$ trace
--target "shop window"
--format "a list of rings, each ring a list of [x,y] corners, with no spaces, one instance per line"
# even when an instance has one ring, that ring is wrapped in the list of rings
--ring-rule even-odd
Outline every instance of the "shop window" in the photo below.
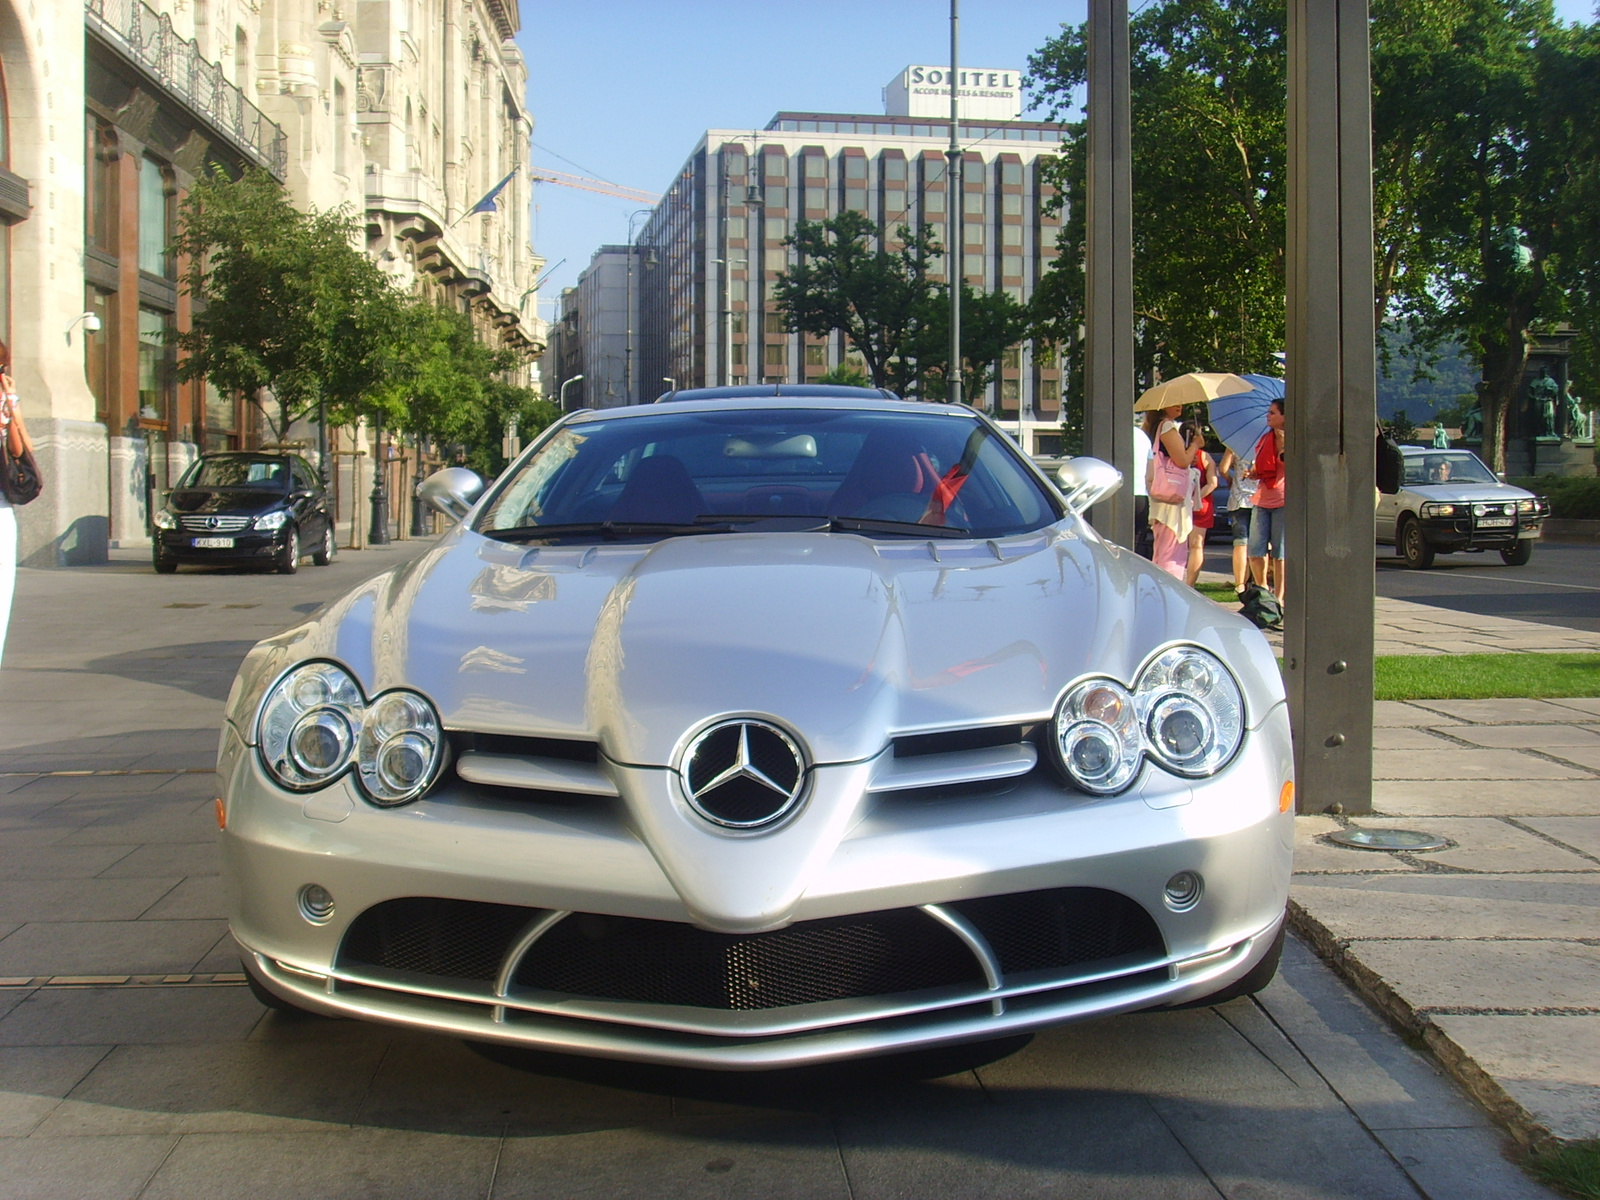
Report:
[[[168,418],[169,403],[172,387],[172,375],[167,335],[170,319],[164,314],[141,308],[138,314],[138,382],[139,416],[145,420],[164,421]]]

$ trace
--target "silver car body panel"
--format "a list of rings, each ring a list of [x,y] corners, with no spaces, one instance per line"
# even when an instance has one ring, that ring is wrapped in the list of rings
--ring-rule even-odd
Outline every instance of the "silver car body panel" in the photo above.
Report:
[[[593,547],[496,543],[460,525],[412,562],[374,579],[248,655],[230,696],[218,761],[225,795],[224,867],[231,927],[267,985],[306,1007],[557,1049],[714,1066],[766,1066],[1005,1033],[1082,1015],[1195,999],[1244,974],[1267,949],[1286,906],[1294,818],[1278,802],[1293,767],[1283,690],[1271,648],[1254,628],[1070,517],[1040,531],[996,540],[877,539],[850,533],[723,533]],[[1168,954],[1108,980],[1057,975],[935,996],[881,997],[750,1013],[458,990],[375,980],[337,965],[341,937],[362,911],[396,897],[431,897],[678,922],[730,934],[753,934],[811,920],[1061,887],[1099,887],[1134,899],[1158,925]],[[1210,780],[1182,780],[1149,763],[1126,792],[1103,798],[1073,791],[1040,765],[1032,743],[896,759],[893,738],[1046,721],[1074,680],[1104,674],[1130,685],[1149,656],[1180,641],[1205,647],[1229,663],[1243,688],[1249,729],[1236,759]],[[400,685],[428,694],[449,730],[594,743],[595,762],[470,750],[423,800],[392,810],[367,804],[350,776],[306,796],[276,787],[251,746],[264,691],[291,665],[316,657],[342,662],[370,696]],[[734,831],[703,820],[688,804],[675,756],[711,720],[744,716],[774,723],[794,734],[811,766],[800,804],[774,827]],[[1164,905],[1163,884],[1184,869],[1204,876],[1202,901],[1181,913]],[[336,898],[333,919],[314,925],[300,915],[296,894],[312,882]],[[922,788],[966,785],[955,798],[929,798]]]

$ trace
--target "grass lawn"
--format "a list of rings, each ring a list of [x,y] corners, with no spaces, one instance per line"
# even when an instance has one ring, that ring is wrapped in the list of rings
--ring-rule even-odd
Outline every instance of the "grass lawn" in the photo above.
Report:
[[[1223,583],[1214,583],[1202,581],[1196,585],[1196,589],[1199,593],[1220,604],[1237,607],[1238,598],[1231,582]]]
[[[1600,1200],[1600,1140],[1573,1143],[1554,1150],[1537,1153],[1529,1158],[1527,1165],[1537,1177],[1568,1195],[1588,1200]]]
[[[1375,660],[1375,696],[1376,700],[1585,697],[1600,695],[1600,653],[1510,653],[1504,654],[1381,656]]]

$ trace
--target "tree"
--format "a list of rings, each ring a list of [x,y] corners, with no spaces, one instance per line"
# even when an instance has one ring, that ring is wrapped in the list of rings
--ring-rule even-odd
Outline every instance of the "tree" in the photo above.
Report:
[[[899,250],[884,249],[874,224],[860,212],[848,210],[821,222],[801,220],[785,243],[797,247],[801,261],[779,275],[773,298],[791,330],[824,337],[841,331],[861,356],[873,385],[906,394],[916,377],[911,345],[926,310],[928,262],[940,252],[932,230],[899,227]]]
[[[845,363],[829,370],[815,380],[817,384],[863,387],[871,386],[870,380],[863,370],[849,363]]]
[[[182,287],[198,301],[190,330],[178,336],[180,380],[207,378],[221,390],[241,392],[259,408],[276,440],[282,441],[291,424],[326,402],[352,413],[389,379],[402,346],[401,308],[387,279],[356,245],[360,225],[344,210],[302,213],[293,208],[278,185],[262,171],[249,171],[236,181],[219,172],[197,182],[182,203],[173,251],[188,258]]]
[[[963,368],[962,375],[963,396],[975,399],[983,394],[998,372],[999,362],[1004,352],[1029,337],[1033,329],[1032,311],[1005,292],[978,292],[963,280],[961,320]],[[922,300],[910,347],[917,364],[918,394],[928,399],[947,400],[949,393],[949,286],[941,284],[930,287]]]

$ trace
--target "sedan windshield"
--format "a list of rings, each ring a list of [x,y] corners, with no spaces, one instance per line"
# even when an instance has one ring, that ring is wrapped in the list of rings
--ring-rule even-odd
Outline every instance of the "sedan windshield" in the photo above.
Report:
[[[896,534],[993,537],[1025,532],[1058,520],[1061,511],[1047,490],[989,425],[946,409],[921,413],[844,410],[757,410],[675,413],[579,423],[560,430],[502,484],[478,521],[477,530],[491,537],[669,536],[680,533],[735,531],[760,521],[763,529],[848,529],[877,536]]]
[[[1497,483],[1496,477],[1474,453],[1464,451],[1443,451],[1421,455],[1407,455],[1405,462],[1404,486],[1473,483]]]
[[[286,490],[290,474],[289,461],[279,458],[234,456],[204,457],[192,467],[180,486],[192,488],[245,488],[280,492]]]

